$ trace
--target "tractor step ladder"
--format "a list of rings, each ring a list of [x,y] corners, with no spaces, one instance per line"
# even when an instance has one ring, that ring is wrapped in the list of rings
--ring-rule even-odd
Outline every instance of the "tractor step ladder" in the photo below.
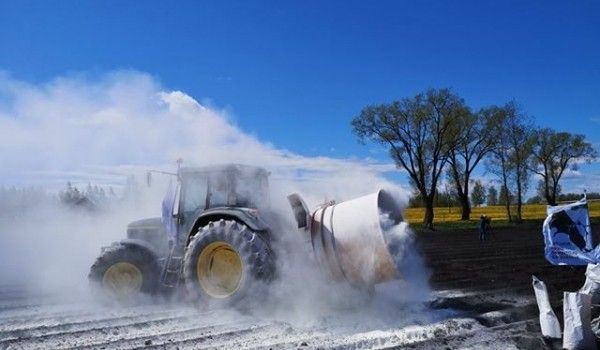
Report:
[[[165,264],[161,278],[161,283],[162,287],[167,288],[172,288],[176,287],[179,283],[180,279],[183,260],[183,256],[176,256],[177,246],[178,245],[174,244],[168,256],[165,261]]]

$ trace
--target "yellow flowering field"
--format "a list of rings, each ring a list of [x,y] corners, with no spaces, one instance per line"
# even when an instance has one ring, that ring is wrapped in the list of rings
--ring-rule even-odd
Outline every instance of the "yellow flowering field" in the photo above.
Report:
[[[504,206],[489,206],[487,207],[476,207],[472,209],[471,219],[476,220],[484,214],[492,218],[493,221],[507,221],[506,211]],[[461,207],[436,207],[434,210],[434,222],[438,223],[451,222],[456,222],[460,221],[461,211]],[[523,219],[528,220],[543,220],[546,216],[546,205],[538,204],[527,204],[522,207]],[[422,223],[424,212],[424,208],[407,208],[404,214],[409,223],[414,224]],[[600,201],[596,200],[588,200],[590,217],[600,217]],[[516,215],[516,206],[511,206],[511,214]]]

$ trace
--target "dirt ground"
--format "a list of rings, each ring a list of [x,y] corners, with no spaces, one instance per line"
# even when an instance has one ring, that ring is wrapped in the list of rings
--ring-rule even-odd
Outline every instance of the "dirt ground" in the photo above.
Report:
[[[527,324],[526,330],[522,332],[517,331],[513,338],[518,347],[527,348],[535,347],[560,348],[560,342],[550,342],[541,338],[537,319],[538,313],[532,289],[532,275],[536,276],[546,283],[554,310],[562,323],[562,299],[564,291],[577,291],[585,282],[585,267],[553,266],[544,259],[544,245],[540,225],[525,224],[521,226],[493,229],[485,242],[480,242],[477,229],[437,232],[423,232],[418,235],[418,243],[432,273],[430,282],[435,290],[460,290],[464,292],[473,291],[480,299],[480,303],[474,298],[441,299],[440,306],[461,310],[480,315],[475,317],[484,325],[491,326],[480,316],[495,312],[503,314],[503,327],[510,328],[523,323]],[[491,295],[504,296],[497,304],[490,298],[484,296]],[[600,226],[593,226],[592,232],[600,232]],[[599,235],[594,236],[596,243]]]
[[[24,292],[16,286],[0,286],[0,349],[68,349],[72,348],[111,349],[153,348],[162,349],[235,348],[347,348],[479,349],[560,349],[560,341],[551,342],[542,338],[539,332],[538,313],[531,285],[532,273],[547,283],[556,313],[562,321],[562,292],[578,289],[584,282],[584,268],[576,268],[552,266],[543,258],[543,241],[539,225],[516,228],[495,229],[487,241],[480,244],[476,229],[451,232],[431,232],[419,234],[417,242],[431,271],[431,283],[434,290],[425,311],[414,317],[406,310],[396,310],[396,323],[361,322],[361,317],[345,318],[337,314],[322,318],[307,327],[278,319],[259,318],[226,310],[202,311],[185,304],[152,302],[152,304],[126,307],[91,307],[89,302],[74,296],[71,302]],[[592,231],[599,232],[600,227],[594,227]]]
[[[432,272],[431,283],[435,289],[491,290],[500,289],[507,289],[528,294],[531,292],[531,275],[535,275],[546,283],[550,292],[555,291],[560,296],[563,291],[578,290],[585,280],[585,267],[553,266],[544,259],[544,244],[540,225],[525,224],[522,226],[493,229],[485,242],[481,243],[478,238],[478,232],[476,228],[469,230],[434,232],[423,232],[418,234],[418,244]],[[600,226],[592,227],[592,232],[600,232]],[[594,241],[598,242],[597,236]]]

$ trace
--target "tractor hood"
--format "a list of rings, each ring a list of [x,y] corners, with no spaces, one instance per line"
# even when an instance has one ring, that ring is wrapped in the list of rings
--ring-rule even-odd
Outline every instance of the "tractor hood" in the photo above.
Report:
[[[135,221],[132,222],[128,224],[127,228],[130,229],[142,230],[145,229],[160,229],[164,227],[160,217],[155,217],[157,218],[148,218]]]
[[[141,240],[151,245],[155,252],[162,253],[168,249],[168,241],[165,227],[160,218],[151,218],[139,220],[130,223],[127,227],[127,238],[131,240]]]

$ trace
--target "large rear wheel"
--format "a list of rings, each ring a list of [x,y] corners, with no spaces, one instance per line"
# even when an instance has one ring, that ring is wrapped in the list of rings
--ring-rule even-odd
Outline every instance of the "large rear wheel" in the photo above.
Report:
[[[184,278],[187,290],[193,298],[208,300],[218,304],[238,305],[250,295],[260,296],[265,294],[259,290],[273,278],[275,265],[272,253],[268,245],[259,233],[253,231],[244,225],[232,220],[219,220],[201,228],[188,245],[184,259]]]

